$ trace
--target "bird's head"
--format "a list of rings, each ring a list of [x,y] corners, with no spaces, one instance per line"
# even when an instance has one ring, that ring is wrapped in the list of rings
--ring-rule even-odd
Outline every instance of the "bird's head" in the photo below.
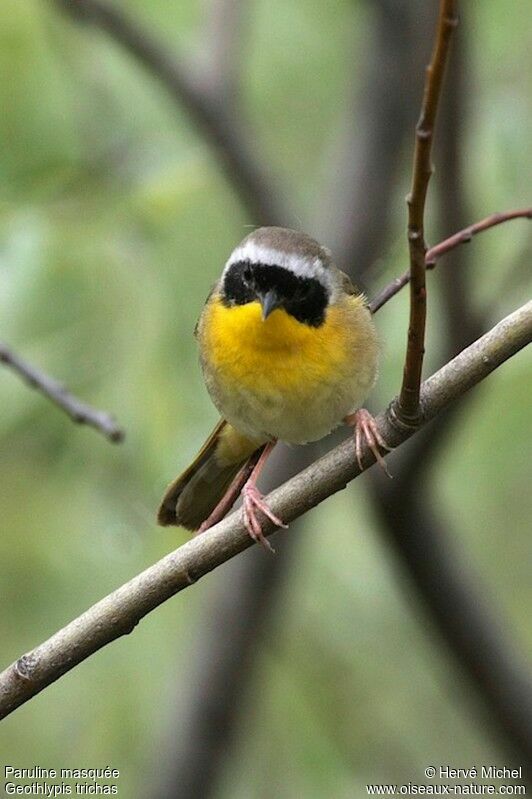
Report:
[[[235,248],[227,262],[222,275],[221,288],[221,301],[228,306],[244,305],[258,301],[262,308],[262,317],[265,321],[276,309],[282,309],[298,321],[309,326],[318,327],[323,323],[329,303],[335,300],[338,288],[332,268],[332,258],[329,250],[307,235],[298,231],[277,227],[263,227],[252,232]]]

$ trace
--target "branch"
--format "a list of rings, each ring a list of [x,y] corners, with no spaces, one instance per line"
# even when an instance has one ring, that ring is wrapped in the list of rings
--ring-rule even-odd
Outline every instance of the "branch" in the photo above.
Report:
[[[4,717],[102,647],[121,636],[132,631],[141,618],[175,594],[191,585],[204,575],[253,544],[237,511],[211,529],[187,542],[106,597],[35,649],[20,658],[0,675],[0,718]],[[424,383],[421,394],[421,414],[415,424],[405,425],[396,413],[397,399],[377,419],[379,430],[390,446],[398,446],[420,428],[532,340],[532,301],[504,319],[489,332],[461,353]],[[347,440],[273,492],[267,500],[273,511],[289,523],[344,487],[361,473],[354,456],[352,440]],[[365,448],[362,462],[368,467],[374,458]],[[265,520],[263,528],[267,536],[273,532],[272,524]]]
[[[13,352],[6,344],[0,342],[0,362],[14,371],[33,388],[37,389],[67,414],[74,422],[90,426],[102,433],[112,442],[122,442],[126,434],[116,423],[111,415],[103,411],[91,407],[74,396],[58,381],[35,368]]]
[[[453,89],[444,95],[439,113],[439,132],[434,155],[438,159],[439,171],[437,184],[439,227],[447,234],[464,229],[472,217],[468,209],[468,191],[461,140],[467,134],[469,62],[465,48],[469,39],[461,20],[461,26],[455,36],[449,60],[446,80]],[[485,320],[497,318],[500,314],[489,315],[484,307],[481,312],[476,307],[470,267],[471,249],[458,246],[447,253],[445,269],[440,272],[437,286],[445,329],[438,352],[434,355],[440,364],[446,362],[480,336],[488,327]],[[407,473],[405,495],[411,496],[410,487],[416,484],[438,454],[441,447],[448,439],[452,423],[464,413],[465,408],[462,402],[444,414],[407,448],[398,465],[401,481]],[[437,255],[441,245],[432,250]]]
[[[398,409],[399,413],[407,420],[414,419],[419,409],[419,396],[423,362],[426,315],[425,257],[426,249],[424,233],[424,212],[428,184],[432,173],[431,150],[436,116],[451,36],[457,21],[455,9],[455,0],[440,0],[440,9],[434,49],[431,62],[428,67],[421,113],[416,129],[412,189],[407,199],[408,207],[408,236],[410,255],[410,315],[406,356]]]
[[[511,220],[521,218],[532,219],[532,207],[523,209],[518,209],[500,213],[495,213],[451,236],[428,250],[425,255],[426,269],[434,269],[440,257],[441,257],[459,245],[470,242],[475,235],[490,228]],[[406,271],[400,277],[396,278],[385,287],[370,304],[371,312],[375,313],[404,287],[410,282],[410,272]]]
[[[455,234],[429,250],[426,256],[427,268],[433,268],[437,259],[457,246],[461,244],[468,243],[478,233],[508,221],[519,218],[525,218],[532,219],[532,208],[525,208],[499,213],[495,213]]]
[[[257,160],[255,143],[240,122],[240,116],[228,113],[220,99],[201,87],[201,79],[194,76],[189,67],[165,49],[163,45],[142,26],[127,15],[125,11],[102,0],[51,0],[55,5],[78,20],[89,23],[106,34],[139,61],[166,89],[177,105],[183,106],[200,131],[216,153],[227,178],[256,224],[285,225],[290,217],[279,200],[277,187],[271,186],[270,171]]]

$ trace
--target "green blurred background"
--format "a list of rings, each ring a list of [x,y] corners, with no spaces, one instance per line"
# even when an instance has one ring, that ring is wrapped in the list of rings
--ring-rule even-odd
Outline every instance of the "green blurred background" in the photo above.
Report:
[[[153,516],[164,485],[194,454],[217,418],[201,379],[192,331],[206,294],[233,246],[247,233],[250,220],[224,178],[208,146],[153,78],[105,37],[69,22],[44,0],[3,0],[0,10],[0,335],[27,359],[56,376],[87,401],[113,412],[128,432],[124,444],[115,447],[90,429],[77,427],[5,368],[0,371],[0,634],[4,666],[185,539],[182,531],[157,529]],[[271,632],[259,647],[253,685],[240,720],[238,735],[215,795],[221,798],[363,796],[366,781],[421,782],[425,765],[504,762],[481,717],[385,544],[366,500],[362,478],[353,489],[333,498],[309,515]],[[232,568],[228,564],[153,613],[131,635],[104,649],[12,715],[0,727],[0,760],[18,766],[111,766],[121,769],[120,796],[149,796],[162,767],[158,753],[168,749],[175,700],[187,689],[189,658],[204,611]],[[312,210],[345,114],[345,88],[355,79],[371,25],[371,4],[346,0],[331,2],[253,2],[242,47],[242,109],[253,125],[255,146],[276,174],[310,234]],[[520,354],[477,389],[434,466],[439,511],[456,526],[463,562],[479,574],[520,650],[532,647],[530,557],[526,533],[532,509],[525,438],[530,401],[527,354]],[[468,10],[470,88],[461,147],[473,220],[490,212],[530,204],[531,50],[530,8],[527,0],[493,0]],[[476,305],[488,308],[491,323],[518,305],[528,287],[514,276],[531,258],[530,228],[516,221],[487,233],[468,247]],[[194,57],[201,53],[206,7],[196,2],[127,0],[121,4],[160,35],[169,47]],[[400,381],[407,314],[406,292],[376,318],[383,343],[382,374],[369,406],[378,410],[396,391]],[[411,146],[396,181],[391,234],[369,293],[405,268],[404,228]],[[431,295],[427,372],[437,366],[443,345],[438,299]]]

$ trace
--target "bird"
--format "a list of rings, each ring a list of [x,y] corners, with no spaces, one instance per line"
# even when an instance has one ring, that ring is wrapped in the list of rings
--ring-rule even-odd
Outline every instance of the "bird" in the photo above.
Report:
[[[362,405],[376,382],[380,347],[376,329],[365,295],[354,286],[348,276],[335,265],[331,251],[304,232],[280,227],[259,227],[246,236],[231,253],[218,280],[208,296],[195,329],[203,375],[208,392],[221,417],[191,465],[167,487],[158,511],[159,525],[176,525],[201,533],[224,517],[241,494],[244,525],[252,539],[268,549],[273,549],[262,531],[260,512],[279,528],[287,525],[271,511],[256,482],[276,442],[300,445],[321,439],[344,422],[354,429],[356,459],[362,468],[362,447],[365,440],[378,462],[385,468],[382,451],[388,449],[370,413]]]

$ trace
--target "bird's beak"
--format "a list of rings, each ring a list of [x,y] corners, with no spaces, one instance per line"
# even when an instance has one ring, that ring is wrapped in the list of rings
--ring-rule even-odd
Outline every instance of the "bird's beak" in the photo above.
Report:
[[[263,294],[259,294],[259,298],[262,308],[262,318],[264,322],[271,313],[281,305],[282,301],[275,290],[270,290]]]

